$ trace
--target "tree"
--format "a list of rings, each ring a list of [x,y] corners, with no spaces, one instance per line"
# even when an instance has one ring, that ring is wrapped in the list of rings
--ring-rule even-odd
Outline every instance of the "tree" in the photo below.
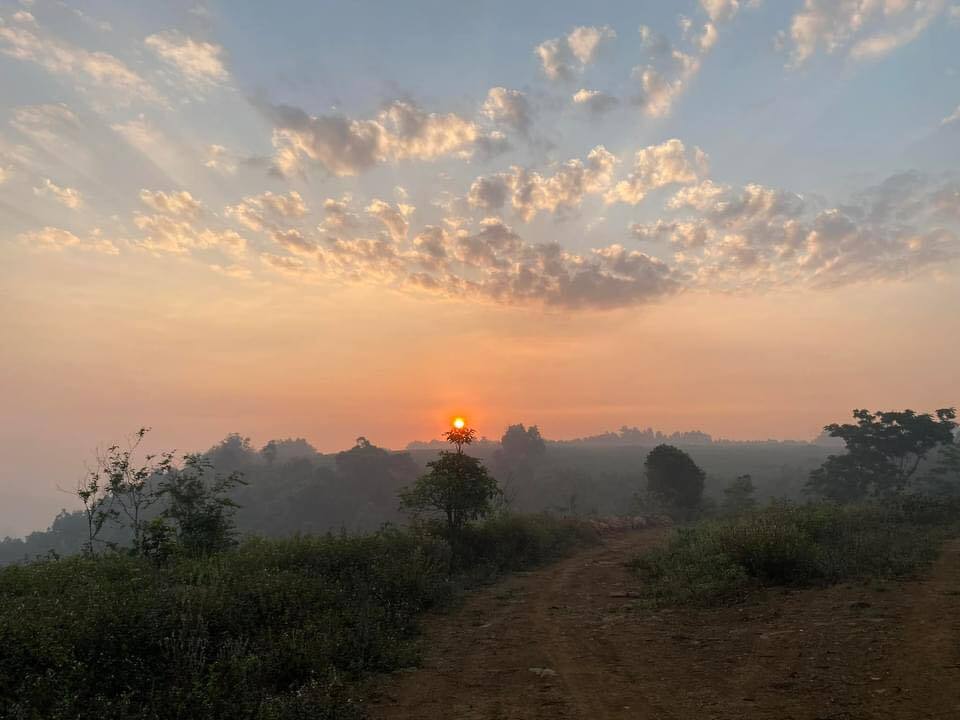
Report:
[[[213,465],[200,454],[184,455],[184,467],[170,473],[158,490],[166,499],[166,506],[161,515],[165,519],[173,521],[175,530],[175,539],[178,545],[190,554],[211,554],[227,549],[235,544],[235,529],[233,517],[238,505],[229,496],[229,492],[238,485],[246,484],[239,472],[233,472],[227,475],[216,474],[211,478],[206,477],[213,471]],[[160,525],[155,525],[153,539],[169,536]]]
[[[927,487],[927,491],[932,495],[942,497],[957,497],[960,493],[960,437],[954,442],[941,446],[935,464],[923,479]]]
[[[953,430],[957,427],[955,408],[944,408],[936,411],[934,415],[917,413],[912,410],[871,412],[865,409],[853,410],[854,423],[826,425],[823,432],[830,436],[844,441],[846,454],[829,456],[822,466],[812,472],[806,486],[807,491],[838,502],[852,502],[870,496],[879,497],[902,493],[912,481],[921,463],[934,448],[953,443]]]
[[[493,501],[500,492],[497,483],[480,460],[464,453],[463,445],[471,443],[477,434],[472,428],[452,428],[445,434],[449,442],[457,446],[457,452],[441,451],[437,459],[427,463],[429,471],[420,477],[412,487],[400,492],[401,507],[414,514],[425,512],[439,514],[444,518],[448,535],[454,535],[471,521],[484,517],[493,510]]]
[[[732,514],[740,513],[753,508],[757,504],[754,496],[755,488],[750,474],[745,474],[739,476],[724,488],[723,510],[727,513]]]
[[[524,489],[531,492],[537,469],[546,453],[546,446],[537,426],[525,427],[522,423],[508,426],[502,437],[500,443],[501,447],[494,452],[493,463],[497,475],[503,483],[504,493],[510,503]]]
[[[173,452],[145,455],[142,465],[133,459],[150,428],[140,428],[124,450],[115,444],[97,457],[97,466],[76,491],[84,505],[88,524],[87,552],[93,553],[93,544],[106,519],[119,520],[124,517],[132,535],[134,552],[139,552],[149,509],[160,500],[158,485],[161,479],[173,469]]]
[[[662,444],[654,448],[647,456],[645,463],[645,471],[648,492],[655,498],[670,508],[681,510],[691,510],[699,506],[703,493],[705,473],[686,452],[674,446]]]

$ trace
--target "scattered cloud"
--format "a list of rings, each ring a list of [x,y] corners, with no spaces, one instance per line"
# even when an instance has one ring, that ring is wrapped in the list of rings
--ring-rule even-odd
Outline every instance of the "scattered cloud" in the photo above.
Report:
[[[286,194],[275,194],[268,191],[259,195],[246,197],[240,203],[226,208],[226,215],[235,219],[244,226],[255,231],[276,230],[279,226],[292,221],[298,220],[307,214],[308,209],[301,195],[296,191],[291,191]]]
[[[608,203],[621,202],[635,205],[641,202],[650,191],[669,185],[693,183],[706,174],[708,167],[708,157],[699,147],[693,147],[689,151],[681,140],[674,138],[657,145],[651,145],[636,152],[632,169],[626,179],[619,182],[607,193],[605,198]]]
[[[453,113],[445,114],[429,113],[408,102],[396,101],[384,108],[375,119],[357,120],[341,115],[311,116],[298,108],[260,103],[260,107],[274,123],[273,143],[275,148],[274,167],[281,175],[289,176],[304,173],[304,160],[317,165],[332,175],[341,176],[355,175],[379,163],[408,159],[431,160],[453,155],[469,156],[477,147],[483,136],[476,124]]]
[[[207,86],[222,83],[228,80],[229,74],[222,60],[223,50],[221,46],[208,42],[195,40],[176,31],[166,31],[145,37],[145,44],[165,62],[176,69],[187,82],[195,86]]]
[[[392,204],[375,198],[366,208],[366,213],[382,222],[393,242],[401,242],[406,238],[409,227],[408,219],[415,211],[414,207],[405,203]]]
[[[712,22],[727,22],[736,14],[739,9],[739,0],[701,0],[701,5]]]
[[[960,119],[960,106],[959,104],[955,111],[941,120],[941,125],[947,125],[956,122]]]
[[[111,241],[102,237],[98,230],[93,231],[87,238],[82,239],[72,232],[61,228],[46,226],[39,230],[22,233],[16,237],[23,244],[32,248],[43,250],[61,251],[67,249],[76,249],[110,255],[117,255],[119,251],[116,245]]]
[[[866,60],[880,57],[916,39],[947,8],[944,0],[804,0],[803,8],[792,17],[789,32],[781,35],[780,44],[791,45],[789,66],[800,67],[821,49],[828,54],[845,54],[856,60]]]
[[[83,197],[80,191],[75,188],[67,187],[62,187],[56,184],[51,179],[46,178],[41,186],[34,188],[34,193],[38,196],[43,196],[50,195],[58,202],[67,207],[75,210],[81,207],[83,203]]]
[[[509,172],[478,178],[471,186],[467,199],[470,205],[488,212],[496,211],[504,205],[508,199],[515,214],[526,223],[532,220],[538,212],[560,213],[569,212],[580,206],[586,195],[603,193],[609,188],[617,159],[602,146],[597,146],[588,154],[586,161],[571,159],[560,165],[552,175],[546,175],[514,165]]]
[[[580,26],[575,28],[565,37],[545,41],[535,48],[535,53],[539,59],[544,73],[551,80],[570,81],[595,60],[600,49],[603,45],[616,39],[616,32],[608,26],[597,27],[593,26]]]
[[[154,103],[162,102],[162,98],[150,83],[116,57],[108,53],[100,51],[92,52],[72,45],[50,35],[42,34],[30,25],[21,23],[16,26],[0,24],[0,52],[16,59],[35,63],[51,74],[71,78],[79,89],[103,89],[114,91],[114,100],[126,104],[132,97]]]
[[[237,171],[238,161],[224,146],[217,144],[207,146],[206,159],[203,166],[226,175],[232,175]]]
[[[202,212],[202,204],[192,196],[190,192],[186,191],[171,192],[153,191],[142,189],[139,195],[141,202],[153,211],[174,217],[193,219],[198,218]]]
[[[572,95],[572,100],[575,105],[585,108],[595,115],[601,115],[613,109],[619,105],[619,100],[613,96],[598,90],[581,89]]]
[[[139,246],[152,252],[186,255],[196,250],[219,249],[229,253],[239,255],[246,250],[246,240],[235,231],[227,229],[216,229],[195,226],[191,220],[179,217],[160,214],[150,215],[136,214],[133,222],[144,235],[138,242]]]
[[[674,249],[674,267],[689,278],[690,286],[714,290],[753,290],[787,286],[828,287],[864,282],[907,278],[960,258],[960,236],[939,221],[960,221],[960,190],[953,184],[940,185],[916,172],[897,175],[857,195],[851,203],[828,208],[795,193],[754,184],[733,187],[706,181],[679,189],[666,206],[681,216],[632,226],[632,235],[640,241],[666,243]]]
[[[532,108],[529,100],[525,93],[517,90],[512,90],[502,87],[495,87],[490,89],[481,110],[486,117],[496,123],[502,124],[523,135],[528,135],[532,120]]]

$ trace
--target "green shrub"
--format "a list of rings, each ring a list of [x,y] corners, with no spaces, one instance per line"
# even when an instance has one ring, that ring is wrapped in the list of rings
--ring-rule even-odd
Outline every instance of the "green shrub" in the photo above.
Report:
[[[956,509],[931,500],[907,498],[886,505],[840,506],[822,504],[798,507],[779,505],[726,520],[715,520],[678,530],[667,546],[635,559],[633,566],[646,581],[645,592],[656,604],[715,604],[740,599],[753,589],[768,586],[805,586],[857,578],[903,576],[935,558],[943,532],[956,516]]]
[[[362,714],[356,687],[365,675],[415,664],[417,616],[427,608],[448,602],[461,574],[481,564],[485,573],[522,567],[556,556],[586,536],[575,524],[553,519],[502,517],[473,529],[457,549],[471,554],[455,555],[447,541],[424,533],[390,528],[371,535],[298,537],[282,540],[250,539],[234,549],[207,557],[175,556],[162,565],[122,553],[93,558],[79,556],[0,569],[0,718],[59,720],[93,717],[104,720],[193,718],[243,720],[355,719]]]
[[[455,571],[469,571],[474,575],[494,575],[505,571],[518,570],[543,563],[562,556],[578,545],[595,543],[597,539],[596,532],[589,526],[579,521],[540,514],[542,515],[503,515],[492,518],[479,525],[466,527],[448,538],[453,551],[453,562]]]

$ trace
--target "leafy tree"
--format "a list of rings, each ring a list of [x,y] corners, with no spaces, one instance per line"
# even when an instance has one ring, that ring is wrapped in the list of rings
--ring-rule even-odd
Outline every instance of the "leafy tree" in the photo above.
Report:
[[[497,483],[480,460],[464,453],[462,445],[471,444],[477,433],[471,428],[453,428],[445,434],[448,441],[457,447],[457,452],[441,451],[437,459],[426,464],[430,471],[420,477],[412,487],[400,492],[401,507],[412,513],[431,512],[444,517],[448,534],[455,534],[471,521],[484,517],[493,510],[493,502],[500,492]]]
[[[131,532],[134,551],[139,553],[142,543],[142,534],[148,518],[147,513],[161,498],[158,488],[159,481],[173,469],[173,452],[145,455],[142,465],[134,457],[150,428],[140,428],[126,448],[114,445],[97,457],[97,464],[76,492],[84,504],[88,527],[87,552],[94,553],[93,544],[107,519],[125,522]]]
[[[756,506],[756,501],[754,497],[755,488],[753,484],[751,475],[745,474],[739,476],[728,485],[724,490],[723,508],[724,512],[731,514],[736,514],[751,509]]]
[[[953,497],[960,496],[960,437],[954,442],[941,446],[935,464],[923,479],[930,494],[942,497]]]
[[[233,515],[238,505],[227,494],[238,485],[246,484],[238,472],[222,475],[216,474],[208,481],[207,477],[213,470],[212,464],[202,456],[194,454],[184,456],[184,467],[168,474],[166,481],[160,487],[158,492],[166,498],[166,506],[162,513],[162,518],[170,520],[175,524],[175,538],[178,545],[190,554],[210,554],[222,551],[235,544]],[[160,526],[156,526],[153,541],[160,537],[169,537]]]
[[[508,426],[501,439],[499,448],[494,452],[493,465],[497,476],[502,484],[504,501],[509,504],[525,493],[529,495],[535,493],[534,482],[537,470],[541,464],[546,453],[546,445],[536,425],[526,428],[522,423]]]
[[[523,424],[516,424],[508,427],[501,439],[501,446],[504,456],[508,459],[515,462],[529,462],[534,461],[544,456],[546,452],[546,445],[536,424],[526,429]]]
[[[831,437],[841,439],[846,447],[846,455],[830,455],[822,466],[812,472],[806,487],[808,491],[837,502],[852,502],[868,496],[883,496],[903,492],[913,479],[921,463],[935,447],[953,443],[953,430],[957,427],[955,410],[950,408],[936,410],[935,415],[917,413],[912,410],[872,412],[864,409],[857,409],[852,413],[856,423],[826,425],[823,431]]]
[[[701,501],[704,487],[705,473],[685,451],[671,445],[661,444],[654,448],[647,456],[645,462],[645,471],[647,482],[647,490],[652,496],[672,509],[687,511],[698,507]]]

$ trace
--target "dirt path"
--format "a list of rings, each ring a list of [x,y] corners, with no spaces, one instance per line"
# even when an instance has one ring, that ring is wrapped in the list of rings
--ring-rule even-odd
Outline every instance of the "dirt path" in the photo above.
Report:
[[[428,620],[423,668],[391,677],[370,705],[371,715],[380,720],[409,719],[504,720],[577,718],[583,720],[694,720],[703,719],[826,720],[960,718],[960,542],[950,543],[927,581],[771,593],[746,605],[709,610],[648,611],[631,598],[638,582],[622,563],[663,540],[666,530],[645,530],[609,537],[604,544],[537,571],[518,575],[470,595],[463,608]]]

